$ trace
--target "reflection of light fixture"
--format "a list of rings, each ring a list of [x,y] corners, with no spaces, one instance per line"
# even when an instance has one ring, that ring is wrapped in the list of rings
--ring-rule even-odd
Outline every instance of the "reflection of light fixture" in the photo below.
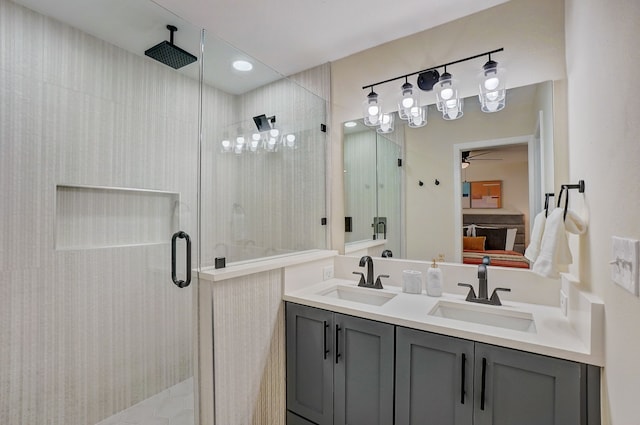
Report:
[[[283,136],[283,140],[282,140],[284,145],[289,148],[294,148],[295,146],[296,136],[293,134],[285,134],[287,135]]]
[[[470,164],[466,159],[463,159],[461,163],[461,167],[462,169],[466,169]]]
[[[357,123],[353,121],[349,121],[344,123],[344,126],[348,128],[356,127],[357,125]]]
[[[380,120],[380,124],[376,131],[379,133],[383,134],[390,133],[394,131],[394,114],[392,113],[384,113],[386,114],[382,114]]]
[[[222,140],[221,144],[223,152],[229,152],[231,149],[231,144],[230,140],[226,139],[224,140]]]
[[[498,68],[498,63],[492,60],[489,54],[489,59],[483,67],[480,77],[479,87],[480,89],[479,98],[481,105],[481,111],[489,113],[496,112],[504,109],[506,102],[505,72],[502,68]]]
[[[367,94],[367,99],[363,102],[364,118],[364,124],[368,126],[378,126],[382,113],[382,106],[378,98],[378,94],[374,92],[372,87],[371,93]]]
[[[239,71],[243,72],[247,72],[252,70],[253,69],[253,65],[249,62],[245,60],[237,60],[232,63],[233,68]]]
[[[409,114],[410,110],[414,107],[419,106],[419,100],[418,93],[413,90],[413,85],[407,81],[402,85],[402,93],[401,97],[398,102],[398,114],[401,119],[405,120],[409,120]]]

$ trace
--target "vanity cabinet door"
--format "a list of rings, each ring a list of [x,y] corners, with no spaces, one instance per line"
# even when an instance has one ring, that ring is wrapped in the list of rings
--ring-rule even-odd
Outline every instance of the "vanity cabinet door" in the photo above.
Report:
[[[335,387],[334,402],[334,425],[393,425],[394,363],[394,326],[369,320],[338,314],[334,314],[335,360],[334,383]]]
[[[475,351],[475,394],[474,425],[581,425],[581,378],[586,375],[586,366],[578,363],[484,344],[476,342]]]
[[[287,371],[287,409],[318,425],[333,425],[333,367],[334,363],[332,330],[333,326],[333,313],[323,310],[291,303],[286,303],[286,335]]]
[[[473,366],[474,342],[400,327],[396,329],[396,425],[471,425],[473,410]]]

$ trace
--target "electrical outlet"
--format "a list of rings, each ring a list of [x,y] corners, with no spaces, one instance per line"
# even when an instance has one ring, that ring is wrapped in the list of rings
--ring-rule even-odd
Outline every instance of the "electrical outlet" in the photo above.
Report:
[[[568,298],[566,294],[562,291],[560,291],[560,307],[562,314],[566,317],[568,313]]]
[[[334,269],[333,265],[331,265],[323,267],[323,280],[328,280],[334,278]]]
[[[615,283],[634,295],[638,297],[638,260],[640,241],[631,239],[616,237],[612,237],[612,260],[610,261],[611,267],[611,278]]]

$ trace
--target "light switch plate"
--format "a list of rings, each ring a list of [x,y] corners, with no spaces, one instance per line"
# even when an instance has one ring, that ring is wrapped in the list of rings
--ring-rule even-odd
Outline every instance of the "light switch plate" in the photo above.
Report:
[[[640,242],[637,240],[613,236],[612,241],[612,258],[610,262],[611,266],[611,277],[614,282],[634,295],[638,297],[638,274],[639,252]]]

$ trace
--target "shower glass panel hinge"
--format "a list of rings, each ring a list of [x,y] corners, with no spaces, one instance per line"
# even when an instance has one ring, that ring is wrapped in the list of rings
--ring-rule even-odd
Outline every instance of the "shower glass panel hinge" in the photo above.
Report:
[[[327,132],[327,128],[326,124],[322,124],[321,123],[320,128],[321,131],[326,133]]]
[[[402,167],[402,160],[403,159],[399,158],[398,157],[397,162],[398,167]]]
[[[327,219],[326,217],[322,217],[321,220],[321,225],[327,225]]]

